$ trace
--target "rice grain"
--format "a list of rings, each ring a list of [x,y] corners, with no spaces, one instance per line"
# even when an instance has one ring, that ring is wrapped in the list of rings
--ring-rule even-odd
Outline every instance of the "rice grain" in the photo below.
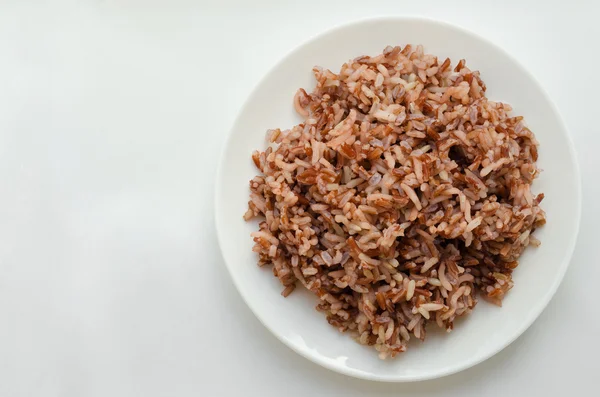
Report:
[[[479,72],[470,70],[463,59],[453,68],[449,58],[440,63],[437,57],[424,53],[422,46],[388,47],[376,57],[363,56],[345,63],[337,74],[317,66],[313,70],[317,83],[312,93],[299,88],[292,105],[305,121],[287,130],[277,128],[268,131],[269,148],[252,153],[252,161],[261,173],[250,181],[250,201],[244,220],[261,217],[257,231],[252,233],[259,266],[269,265],[284,287],[282,295],[288,297],[299,283],[321,299],[317,307],[337,329],[351,333],[359,343],[373,345],[383,359],[405,351],[411,336],[424,341],[427,326],[432,324],[451,331],[456,318],[471,313],[479,296],[498,305],[513,286],[512,274],[525,247],[541,243],[532,233],[545,223],[545,213],[539,206],[544,194],[534,195],[530,187],[537,175],[538,142],[521,117],[512,117],[510,105],[487,100]]]

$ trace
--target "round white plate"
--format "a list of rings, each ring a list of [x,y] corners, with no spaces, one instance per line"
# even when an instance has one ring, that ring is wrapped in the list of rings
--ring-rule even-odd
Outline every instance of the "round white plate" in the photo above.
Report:
[[[535,79],[515,60],[501,49],[476,35],[448,24],[425,19],[397,17],[367,20],[336,28],[313,39],[296,49],[281,61],[264,77],[245,103],[232,129],[221,160],[216,189],[216,225],[223,256],[235,285],[250,308],[265,326],[284,343],[303,356],[327,368],[355,377],[384,381],[416,381],[448,375],[470,367],[494,355],[513,341],[531,325],[553,296],[565,273],[575,244],[580,215],[580,179],[574,152],[567,130],[557,110]],[[454,64],[463,57],[471,69],[479,70],[488,88],[487,97],[512,104],[515,115],[523,115],[540,142],[539,166],[544,170],[533,186],[534,192],[545,192],[542,206],[547,212],[547,225],[535,232],[543,244],[538,248],[527,248],[514,275],[515,286],[507,295],[501,309],[481,301],[472,314],[456,322],[454,331],[448,334],[430,328],[425,343],[412,342],[407,352],[392,360],[380,360],[375,350],[358,344],[347,334],[342,334],[328,324],[323,315],[315,310],[316,299],[298,287],[288,299],[281,296],[282,287],[269,268],[258,268],[250,233],[257,228],[257,223],[245,223],[242,217],[247,208],[249,190],[248,182],[257,172],[250,157],[253,150],[265,148],[265,131],[270,128],[288,128],[302,121],[294,112],[292,98],[298,87],[313,90],[312,66],[318,65],[338,71],[343,63],[357,56],[378,54],[388,45],[409,44],[424,44],[425,51],[441,58],[450,57]]]

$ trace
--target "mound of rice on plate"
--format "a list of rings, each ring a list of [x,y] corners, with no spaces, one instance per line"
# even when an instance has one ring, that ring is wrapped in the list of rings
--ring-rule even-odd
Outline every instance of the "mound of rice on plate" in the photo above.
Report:
[[[531,233],[545,222],[545,215],[539,204],[544,196],[531,193],[531,184],[539,172],[535,163],[538,157],[536,136],[523,124],[522,117],[510,116],[511,106],[486,99],[486,87],[478,72],[467,68],[463,59],[453,68],[449,58],[440,63],[437,57],[423,53],[423,47],[387,47],[380,56],[362,56],[344,64],[338,74],[315,66],[316,88],[310,94],[301,88],[294,98],[294,105],[304,122],[288,130],[273,129],[267,133],[271,144],[264,152],[253,152],[252,159],[261,173],[250,182],[250,203],[245,218],[264,217],[257,232],[252,233],[259,265],[270,265],[284,287],[282,294],[286,297],[300,284],[321,298],[317,308],[326,314],[328,322],[342,331],[350,331],[360,343],[374,346],[382,359],[404,351],[411,337],[424,340],[428,322],[450,331],[456,318],[471,312],[479,296],[498,305],[513,285],[511,274],[526,246],[540,244]]]

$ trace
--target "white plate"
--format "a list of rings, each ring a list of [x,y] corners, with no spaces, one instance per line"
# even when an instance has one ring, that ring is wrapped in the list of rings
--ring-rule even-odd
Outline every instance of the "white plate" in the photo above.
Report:
[[[470,367],[494,355],[513,341],[530,326],[551,299],[566,271],[575,244],[580,215],[580,179],[574,152],[567,130],[557,110],[535,79],[506,52],[476,35],[448,24],[425,19],[400,17],[368,20],[336,28],[317,37],[296,49],[276,65],[263,79],[251,94],[234,124],[221,160],[216,192],[216,221],[218,236],[225,261],[237,289],[260,321],[284,343],[303,356],[327,368],[355,377],[384,381],[416,381],[448,375]],[[392,360],[379,360],[374,349],[358,345],[348,334],[342,334],[328,324],[323,315],[314,309],[317,300],[299,288],[288,299],[281,297],[281,285],[268,268],[258,268],[256,255],[251,250],[253,243],[250,234],[257,226],[242,219],[248,200],[248,181],[257,173],[249,155],[255,149],[265,149],[265,133],[268,128],[288,128],[302,121],[293,111],[292,98],[298,87],[313,88],[312,66],[319,65],[337,71],[345,61],[364,54],[376,55],[387,45],[409,44],[424,44],[425,51],[441,58],[450,57],[454,63],[464,57],[471,69],[479,70],[488,88],[488,98],[509,103],[514,107],[514,114],[523,116],[540,141],[539,165],[544,171],[533,186],[533,191],[546,193],[542,206],[546,210],[548,224],[535,233],[542,242],[541,247],[527,249],[514,275],[515,286],[507,295],[501,309],[481,301],[471,315],[456,322],[454,331],[448,334],[430,328],[425,343],[413,342],[407,352]]]

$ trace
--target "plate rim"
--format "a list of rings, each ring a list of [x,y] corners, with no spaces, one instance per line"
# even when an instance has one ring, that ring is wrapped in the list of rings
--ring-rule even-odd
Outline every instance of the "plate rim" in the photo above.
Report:
[[[521,62],[499,45],[481,35],[470,30],[444,20],[418,15],[386,15],[361,18],[348,21],[318,32],[288,51],[271,66],[266,71],[245,97],[229,130],[220,154],[216,175],[214,197],[215,211],[214,222],[217,233],[219,250],[231,279],[237,291],[253,314],[266,329],[287,347],[303,357],[325,368],[344,375],[366,380],[385,382],[414,382],[435,379],[455,374],[475,366],[499,353],[511,344],[527,330],[538,318],[551,301],[562,282],[571,263],[581,225],[582,205],[582,184],[580,167],[571,133],[558,108],[542,84]],[[558,120],[567,140],[570,160],[575,174],[575,194],[576,208],[572,209],[575,217],[575,231],[566,245],[565,258],[551,287],[537,304],[530,317],[496,348],[477,356],[459,365],[421,375],[380,376],[338,364],[300,348],[267,325],[256,308],[254,308],[241,288],[232,268],[227,261],[223,248],[224,232],[219,220],[221,211],[221,190],[226,154],[233,138],[234,130],[240,119],[243,109],[247,107],[251,99],[268,78],[270,74],[288,59],[301,49],[312,44],[322,37],[340,30],[348,29],[363,24],[379,22],[421,22],[440,25],[447,29],[454,30],[473,37],[498,51],[516,65],[533,83],[545,97]]]

